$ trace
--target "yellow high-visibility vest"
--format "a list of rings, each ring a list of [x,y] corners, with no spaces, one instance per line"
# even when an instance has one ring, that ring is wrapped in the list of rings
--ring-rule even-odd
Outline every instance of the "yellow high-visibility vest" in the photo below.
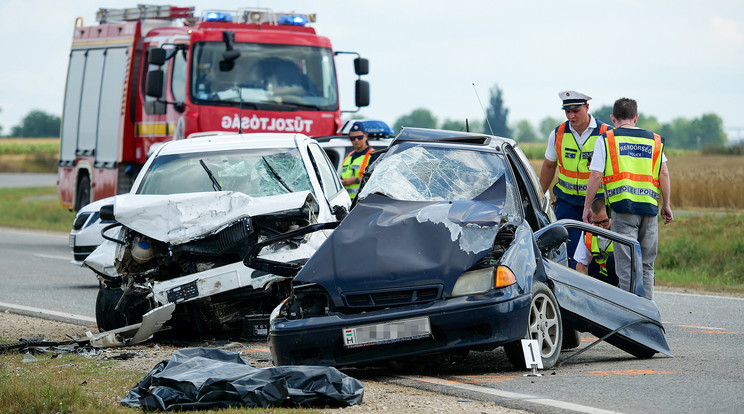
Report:
[[[608,130],[610,126],[597,120],[598,125],[580,149],[568,125],[568,121],[559,125],[556,129],[555,139],[557,155],[558,173],[558,180],[553,189],[553,194],[575,205],[583,206],[590,174],[589,165],[597,138]],[[597,197],[602,197],[602,189],[598,189]]]
[[[369,147],[363,156],[358,156],[353,159],[351,157],[353,152],[347,155],[342,165],[341,179],[356,177],[361,180],[361,178],[369,163],[374,148]],[[358,182],[353,184],[344,186],[352,200],[354,199],[358,191],[360,185]]]
[[[657,134],[641,129],[623,129],[621,130],[611,130],[606,133],[606,161],[603,182],[605,186],[605,195],[613,210],[619,213],[626,213],[650,216],[656,216],[658,212],[658,199],[660,195],[660,186],[659,177],[663,147],[663,139]],[[618,131],[623,135],[616,134]]]
[[[584,242],[587,248],[591,253],[595,261],[600,267],[600,272],[601,276],[608,277],[607,265],[610,255],[614,253],[613,244],[610,240],[604,250],[601,248],[598,237],[589,232],[585,232]]]

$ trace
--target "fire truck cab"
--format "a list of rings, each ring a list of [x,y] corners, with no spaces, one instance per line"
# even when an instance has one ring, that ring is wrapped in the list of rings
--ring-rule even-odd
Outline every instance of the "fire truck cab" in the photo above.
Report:
[[[369,84],[360,78],[368,73],[368,61],[354,52],[334,52],[329,39],[318,35],[310,25],[317,18],[314,14],[276,13],[269,9],[246,8],[233,11],[208,10],[195,17],[193,7],[152,6],[142,5],[131,9],[100,9],[97,14],[98,25],[84,26],[80,17],[76,20],[70,56],[64,102],[58,175],[58,194],[63,207],[76,210],[89,202],[128,191],[153,144],[210,132],[299,132],[312,137],[333,135],[342,126],[335,62],[336,54],[354,54],[356,108],[369,105]]]

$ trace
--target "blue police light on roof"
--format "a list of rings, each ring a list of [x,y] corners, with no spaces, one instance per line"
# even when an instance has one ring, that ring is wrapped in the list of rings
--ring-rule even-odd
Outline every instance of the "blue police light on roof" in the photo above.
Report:
[[[303,16],[297,15],[281,15],[278,20],[278,24],[282,25],[286,25],[305,26],[307,23],[307,18]]]
[[[204,21],[225,22],[232,22],[232,16],[230,13],[218,12],[207,12],[204,18]]]

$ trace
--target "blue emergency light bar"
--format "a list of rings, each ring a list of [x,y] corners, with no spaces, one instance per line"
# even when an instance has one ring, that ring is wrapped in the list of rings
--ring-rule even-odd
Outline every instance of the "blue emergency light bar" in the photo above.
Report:
[[[265,8],[241,8],[237,10],[208,10],[201,13],[201,21],[206,22],[220,22],[246,24],[255,24],[259,25],[263,24],[272,25],[297,26],[305,26],[316,21],[316,14],[286,13],[277,13]]]
[[[207,11],[203,16],[203,21],[222,22],[232,22],[233,18],[232,13],[227,12],[215,11]]]
[[[297,15],[285,14],[279,16],[278,23],[280,25],[286,25],[303,26],[307,25],[308,21],[306,17],[302,15]]]

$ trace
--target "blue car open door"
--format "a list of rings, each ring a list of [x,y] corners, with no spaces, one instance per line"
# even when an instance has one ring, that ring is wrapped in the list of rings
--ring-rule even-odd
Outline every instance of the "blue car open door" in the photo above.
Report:
[[[673,356],[666,340],[659,310],[653,301],[643,297],[642,274],[640,246],[636,241],[610,231],[573,220],[560,220],[541,229],[535,233],[536,238],[558,226],[592,232],[630,247],[632,260],[630,292],[614,286],[576,271],[565,265],[565,248],[562,255],[545,254],[544,266],[548,279],[553,282],[553,291],[561,309],[563,320],[580,331],[588,332],[609,343],[639,358],[649,358],[658,353]]]

